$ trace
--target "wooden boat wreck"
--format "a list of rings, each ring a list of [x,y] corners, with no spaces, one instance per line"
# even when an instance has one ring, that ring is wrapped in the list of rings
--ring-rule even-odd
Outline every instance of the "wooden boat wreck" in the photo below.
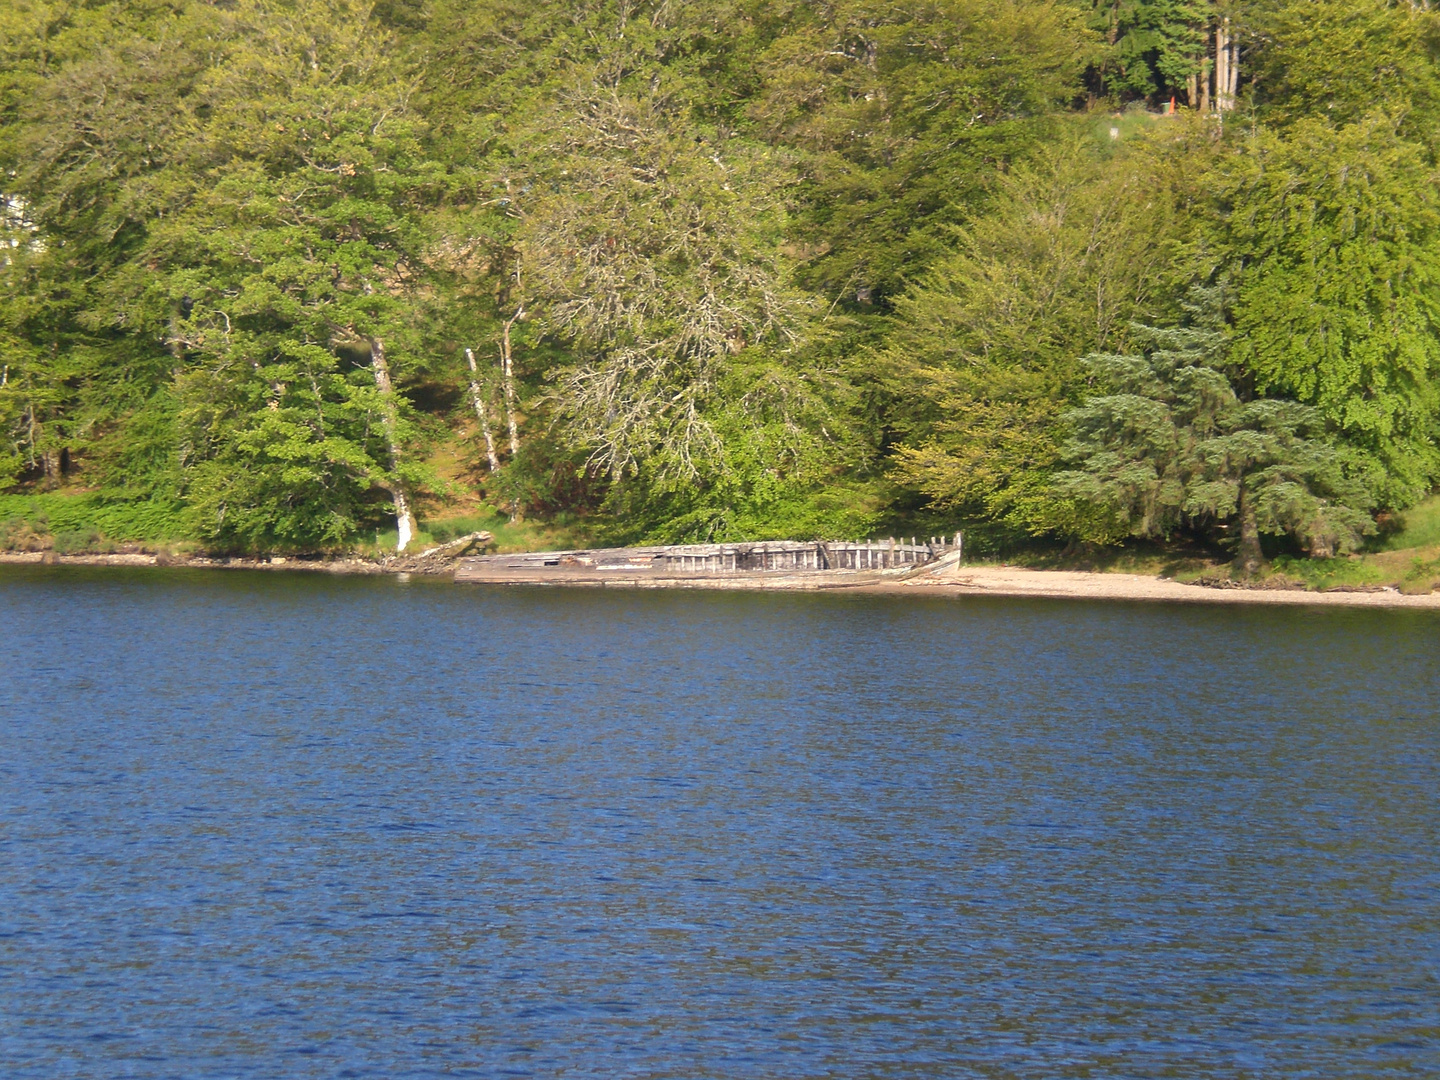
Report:
[[[846,587],[905,576],[958,563],[963,554],[963,537],[959,533],[953,538],[847,541],[775,541],[570,550],[474,556],[457,560],[454,581],[477,583],[592,584],[662,587],[708,587],[821,588]]]

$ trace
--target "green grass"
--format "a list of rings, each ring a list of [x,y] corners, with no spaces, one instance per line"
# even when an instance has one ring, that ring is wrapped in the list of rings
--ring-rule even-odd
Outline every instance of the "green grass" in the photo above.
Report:
[[[1422,501],[1402,515],[1402,529],[1388,536],[1379,546],[1387,552],[1430,547],[1440,545],[1440,494]]]
[[[1081,545],[1075,549],[1036,546],[1028,549],[1017,549],[1000,558],[992,557],[980,561],[1003,561],[1013,565],[1036,569],[1076,570],[1161,576],[1182,580],[1213,573],[1217,564],[1216,558],[1203,550],[1182,545],[1165,546],[1149,543],[1138,542],[1120,546]]]
[[[1323,590],[1339,587],[1361,587],[1394,584],[1394,575],[1384,566],[1366,558],[1343,558],[1315,559],[1282,555],[1272,560],[1270,573],[1292,581],[1297,581],[1314,590]]]
[[[494,536],[488,550],[504,553],[556,549],[586,546],[592,538],[572,519],[563,518],[553,521],[522,520],[511,524],[508,512],[483,505],[475,513],[446,517],[427,518],[419,521],[416,535],[408,549],[408,553],[415,553],[476,531],[488,531]],[[374,533],[356,546],[359,553],[372,557],[394,554],[397,532],[394,528]]]

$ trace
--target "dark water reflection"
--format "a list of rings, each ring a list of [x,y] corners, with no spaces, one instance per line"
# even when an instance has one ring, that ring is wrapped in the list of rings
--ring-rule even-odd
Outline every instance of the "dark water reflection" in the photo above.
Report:
[[[1440,672],[1440,617],[1416,612],[1215,609],[1042,602],[505,590],[291,575],[7,569],[0,578],[0,1073],[7,1077],[394,1077],[510,1074],[579,1077],[1189,1077],[1434,1075],[1440,1068]]]

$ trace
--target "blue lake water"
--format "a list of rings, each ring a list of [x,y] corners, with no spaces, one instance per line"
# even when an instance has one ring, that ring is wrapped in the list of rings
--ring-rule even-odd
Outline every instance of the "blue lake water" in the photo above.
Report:
[[[843,596],[529,589],[233,572],[0,567],[0,1077],[73,1077],[1360,1077],[1440,1074],[1440,617],[1433,613]]]

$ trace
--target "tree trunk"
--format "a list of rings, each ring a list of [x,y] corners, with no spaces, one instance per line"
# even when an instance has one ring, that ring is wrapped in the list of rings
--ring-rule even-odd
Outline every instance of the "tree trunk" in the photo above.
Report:
[[[1199,110],[1202,114],[1210,111],[1210,104],[1211,66],[1207,57],[1202,63],[1202,69],[1198,76],[1199,86]]]
[[[514,316],[504,323],[502,342],[502,375],[505,400],[510,450],[512,457],[518,453],[518,432],[515,414],[515,402],[511,329],[514,323],[524,317],[523,303],[517,310]]]
[[[1226,91],[1227,108],[1234,109],[1238,87],[1239,69],[1239,49],[1237,40],[1231,35],[1230,40],[1230,54],[1227,63],[1227,71],[1228,81]]]
[[[44,449],[40,455],[40,459],[43,475],[43,487],[47,490],[53,489],[59,486],[61,481],[61,474],[59,453],[53,449]]]
[[[382,342],[376,337],[369,338],[372,360],[372,369],[377,387],[382,395],[382,424],[388,440],[391,471],[397,467],[399,458],[398,431],[398,411],[396,407],[393,388]],[[398,479],[388,485],[392,498],[397,525],[397,552],[403,552],[415,534],[416,529],[415,520],[402,485]]]
[[[1262,567],[1264,560],[1260,544],[1257,520],[1252,497],[1243,479],[1240,486],[1240,541],[1237,553],[1236,566],[1242,577],[1252,577]]]
[[[488,421],[488,412],[479,386],[477,365],[472,350],[466,347],[465,353],[471,374],[469,385],[474,408],[480,423],[485,444],[490,470],[493,474],[500,467],[493,437]]]
[[[1232,110],[1235,79],[1233,71],[1234,49],[1231,35],[1229,17],[1223,17],[1217,25],[1215,36],[1216,69],[1215,76],[1215,107],[1217,112],[1224,112]]]
[[[32,470],[36,467],[36,445],[37,425],[35,417],[33,403],[29,403],[26,408],[28,453],[27,460],[27,467]]]
[[[173,374],[178,375],[183,366],[184,358],[184,347],[180,327],[180,316],[178,308],[171,313],[168,342],[174,363]]]
[[[511,329],[514,323],[524,316],[523,302],[517,309],[515,315],[505,322],[502,338],[502,378],[505,399],[510,451],[513,460],[518,453],[518,431],[515,413],[515,403],[513,361],[511,342]],[[517,500],[512,499],[510,509],[510,523],[518,522],[520,516]]]
[[[1214,39],[1215,66],[1214,71],[1214,109],[1218,113],[1225,111],[1224,92],[1227,81],[1226,63],[1228,56],[1228,46],[1226,38],[1225,20],[1221,19],[1216,25]]]

